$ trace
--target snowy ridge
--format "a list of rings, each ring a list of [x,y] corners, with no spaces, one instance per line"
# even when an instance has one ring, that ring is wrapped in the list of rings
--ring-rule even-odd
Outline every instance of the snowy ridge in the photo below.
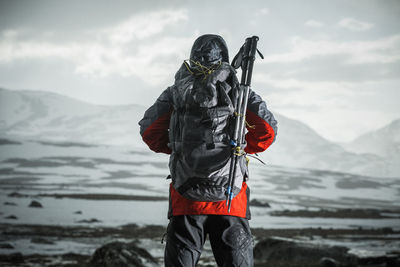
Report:
[[[261,156],[269,163],[280,165],[295,167],[300,167],[314,169],[329,170],[354,173],[372,176],[399,176],[400,172],[394,172],[385,159],[379,156],[370,154],[363,154],[361,155],[347,151],[337,144],[331,142],[318,135],[316,132],[306,125],[298,121],[287,118],[278,114],[275,115],[278,121],[278,135],[275,143]]]
[[[7,136],[15,136],[41,140],[82,142],[118,145],[134,144],[138,144],[140,139],[137,123],[143,114],[144,108],[136,105],[110,106],[95,105],[87,103],[54,93],[35,91],[13,91],[0,89],[0,134]]]
[[[369,153],[379,155],[383,157],[391,157],[396,156],[400,154],[400,119],[397,119],[389,124],[377,130],[366,133],[360,136],[350,143],[345,145],[345,148],[352,152],[359,153]]]
[[[400,119],[397,119],[389,124],[377,130],[366,133],[357,138],[350,143],[342,145],[348,151],[362,155],[370,154],[374,155],[378,155],[383,158],[384,158],[386,163],[385,168],[389,169],[389,172],[394,174],[399,175],[400,171]]]
[[[94,105],[54,93],[35,91],[15,91],[0,89],[0,135],[4,136],[63,142],[79,142],[95,144],[120,145],[141,148],[146,148],[140,138],[138,122],[142,117],[146,108],[138,105],[110,106]],[[278,135],[275,143],[265,152],[260,155],[268,164],[314,169],[349,172],[371,176],[400,177],[400,169],[394,161],[375,154],[359,154],[347,151],[339,145],[331,142],[321,137],[313,130],[302,122],[290,119],[275,113],[278,123]],[[393,138],[387,140],[398,140],[398,135],[392,134]],[[392,154],[399,156],[399,146]],[[396,130],[399,123],[394,123]]]

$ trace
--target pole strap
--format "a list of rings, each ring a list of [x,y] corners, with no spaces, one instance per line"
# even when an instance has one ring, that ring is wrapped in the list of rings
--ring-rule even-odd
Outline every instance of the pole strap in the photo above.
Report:
[[[246,126],[249,128],[254,129],[256,128],[255,125],[251,125],[247,122],[246,118],[245,120]],[[245,115],[240,113],[234,112],[235,117],[236,116],[243,117],[247,118],[246,117]]]
[[[192,75],[199,76],[204,75],[204,78],[202,79],[206,79],[208,75],[212,74],[212,73],[218,69],[219,69],[223,62],[219,61],[218,64],[215,64],[209,67],[203,65],[198,61],[189,60],[191,64],[192,64],[196,67],[193,68],[189,66],[188,60],[184,60],[184,64],[187,69]]]

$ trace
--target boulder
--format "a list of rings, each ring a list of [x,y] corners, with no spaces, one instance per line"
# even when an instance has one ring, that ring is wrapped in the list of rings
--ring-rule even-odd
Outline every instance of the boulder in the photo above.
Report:
[[[7,201],[2,204],[12,206],[17,206],[17,204],[13,202],[9,202]]]
[[[29,206],[30,207],[38,208],[42,208],[43,207],[41,203],[35,200],[31,201],[31,202]]]
[[[251,205],[249,206],[262,207],[269,208],[271,207],[269,203],[268,202],[264,200],[252,199],[249,204]]]
[[[80,220],[76,222],[79,223],[90,223],[88,224],[93,223],[98,223],[102,221],[95,218],[92,218],[88,220],[86,219]]]
[[[17,264],[20,264],[24,262],[24,258],[22,254],[23,253],[17,252],[9,254],[0,254],[0,262],[3,263],[7,263],[14,264],[10,266],[17,266]]]
[[[18,218],[18,217],[14,215],[10,215],[4,218],[9,219],[17,220]]]
[[[10,245],[12,244],[6,243],[0,243],[0,249],[14,249],[14,246]]]
[[[20,194],[19,192],[14,192],[10,193],[6,196],[13,197],[27,197],[27,195]]]
[[[87,266],[88,267],[154,267],[158,266],[157,261],[144,249],[137,246],[135,242],[125,243],[117,241],[115,242],[109,243],[97,249],[92,256]]]
[[[271,265],[273,262],[287,264],[281,266],[342,266],[342,263],[349,267],[353,266],[357,266],[357,259],[354,255],[348,254],[348,248],[345,247],[320,245],[286,239],[280,238],[274,238],[267,238],[258,242],[254,249],[254,258],[257,263],[267,263]]]

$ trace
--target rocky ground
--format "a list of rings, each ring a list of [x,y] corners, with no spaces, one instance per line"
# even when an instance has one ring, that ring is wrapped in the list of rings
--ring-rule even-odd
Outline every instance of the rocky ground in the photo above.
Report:
[[[161,241],[166,230],[168,202],[167,158],[143,150],[111,146],[96,146],[71,142],[55,143],[27,140],[0,139],[0,266],[56,266],[109,267],[140,266],[163,266],[164,245]],[[399,266],[400,236],[400,209],[399,205],[400,179],[372,177],[345,173],[269,165],[251,164],[251,205],[255,261],[256,266],[291,266],[382,267]],[[215,266],[210,245],[207,241],[198,266]]]
[[[400,229],[396,227],[364,227],[360,226],[348,227],[295,227],[297,221],[306,218],[314,218],[319,221],[326,219],[357,219],[374,220],[391,219],[400,221],[400,211],[396,209],[326,208],[318,209],[270,210],[270,204],[254,198],[249,205],[269,210],[270,217],[284,217],[286,221],[290,221],[290,226],[284,225],[280,228],[252,228],[255,266],[300,267],[400,267]],[[121,226],[106,226],[97,218],[88,218],[76,221],[76,225],[23,223],[17,216],[2,214],[7,222],[0,222],[0,266],[16,266],[37,267],[41,266],[80,267],[120,267],[143,266],[163,266],[163,238],[166,231],[165,226],[155,225],[126,224]],[[92,200],[109,199],[136,200],[136,196],[131,196],[108,194],[58,194],[43,194],[39,197],[86,199]],[[206,242],[198,267],[206,267],[216,266],[210,245]],[[15,207],[19,206],[13,201],[33,197],[16,192],[12,192],[7,195],[8,201],[3,203],[4,207],[8,206]],[[42,210],[43,206],[40,201],[30,200],[29,209]],[[162,197],[149,197],[148,201],[163,201]],[[81,215],[83,211],[76,211],[75,214]]]
[[[163,245],[161,241],[166,229],[161,226],[139,226],[134,224],[117,227],[71,226],[55,226],[12,224],[0,224],[1,237],[0,246],[2,251],[9,250],[9,253],[0,255],[1,266],[59,266],[63,267],[84,266],[162,266],[163,262],[162,255]],[[400,250],[399,243],[400,231],[396,231],[390,228],[376,229],[329,229],[317,228],[295,229],[266,229],[256,228],[251,230],[254,237],[256,266],[343,266],[372,266],[379,267],[400,266]],[[52,253],[44,253],[22,254],[13,246],[20,240],[27,240],[31,247],[40,246],[50,248],[61,241],[90,245],[94,248],[102,248],[94,253],[78,252],[71,252],[62,254]],[[393,242],[393,250],[370,255],[362,255],[355,253],[348,247],[334,245],[334,243],[344,239],[357,242],[368,242],[372,240],[386,242]],[[132,265],[115,264],[101,265],[104,260],[97,257],[109,256],[121,253],[123,259],[137,263]],[[215,266],[212,254],[207,244],[198,266]],[[114,252],[104,252],[111,247]],[[133,250],[139,253],[136,257]],[[127,247],[121,250],[122,245]]]

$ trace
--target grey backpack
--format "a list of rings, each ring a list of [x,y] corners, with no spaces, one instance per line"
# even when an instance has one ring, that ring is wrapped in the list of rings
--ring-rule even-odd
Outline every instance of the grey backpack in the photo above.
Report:
[[[170,88],[174,110],[171,116],[169,138],[172,151],[169,164],[174,187],[180,194],[189,199],[201,201],[217,201],[224,200],[229,174],[231,152],[232,152],[231,140],[234,129],[234,109],[237,96],[238,82],[233,68],[227,63],[223,63],[219,68],[205,78],[190,75],[183,65],[177,74],[175,84]],[[246,176],[247,167],[243,156],[238,162],[236,182],[233,191],[235,196],[240,190],[243,180]]]

